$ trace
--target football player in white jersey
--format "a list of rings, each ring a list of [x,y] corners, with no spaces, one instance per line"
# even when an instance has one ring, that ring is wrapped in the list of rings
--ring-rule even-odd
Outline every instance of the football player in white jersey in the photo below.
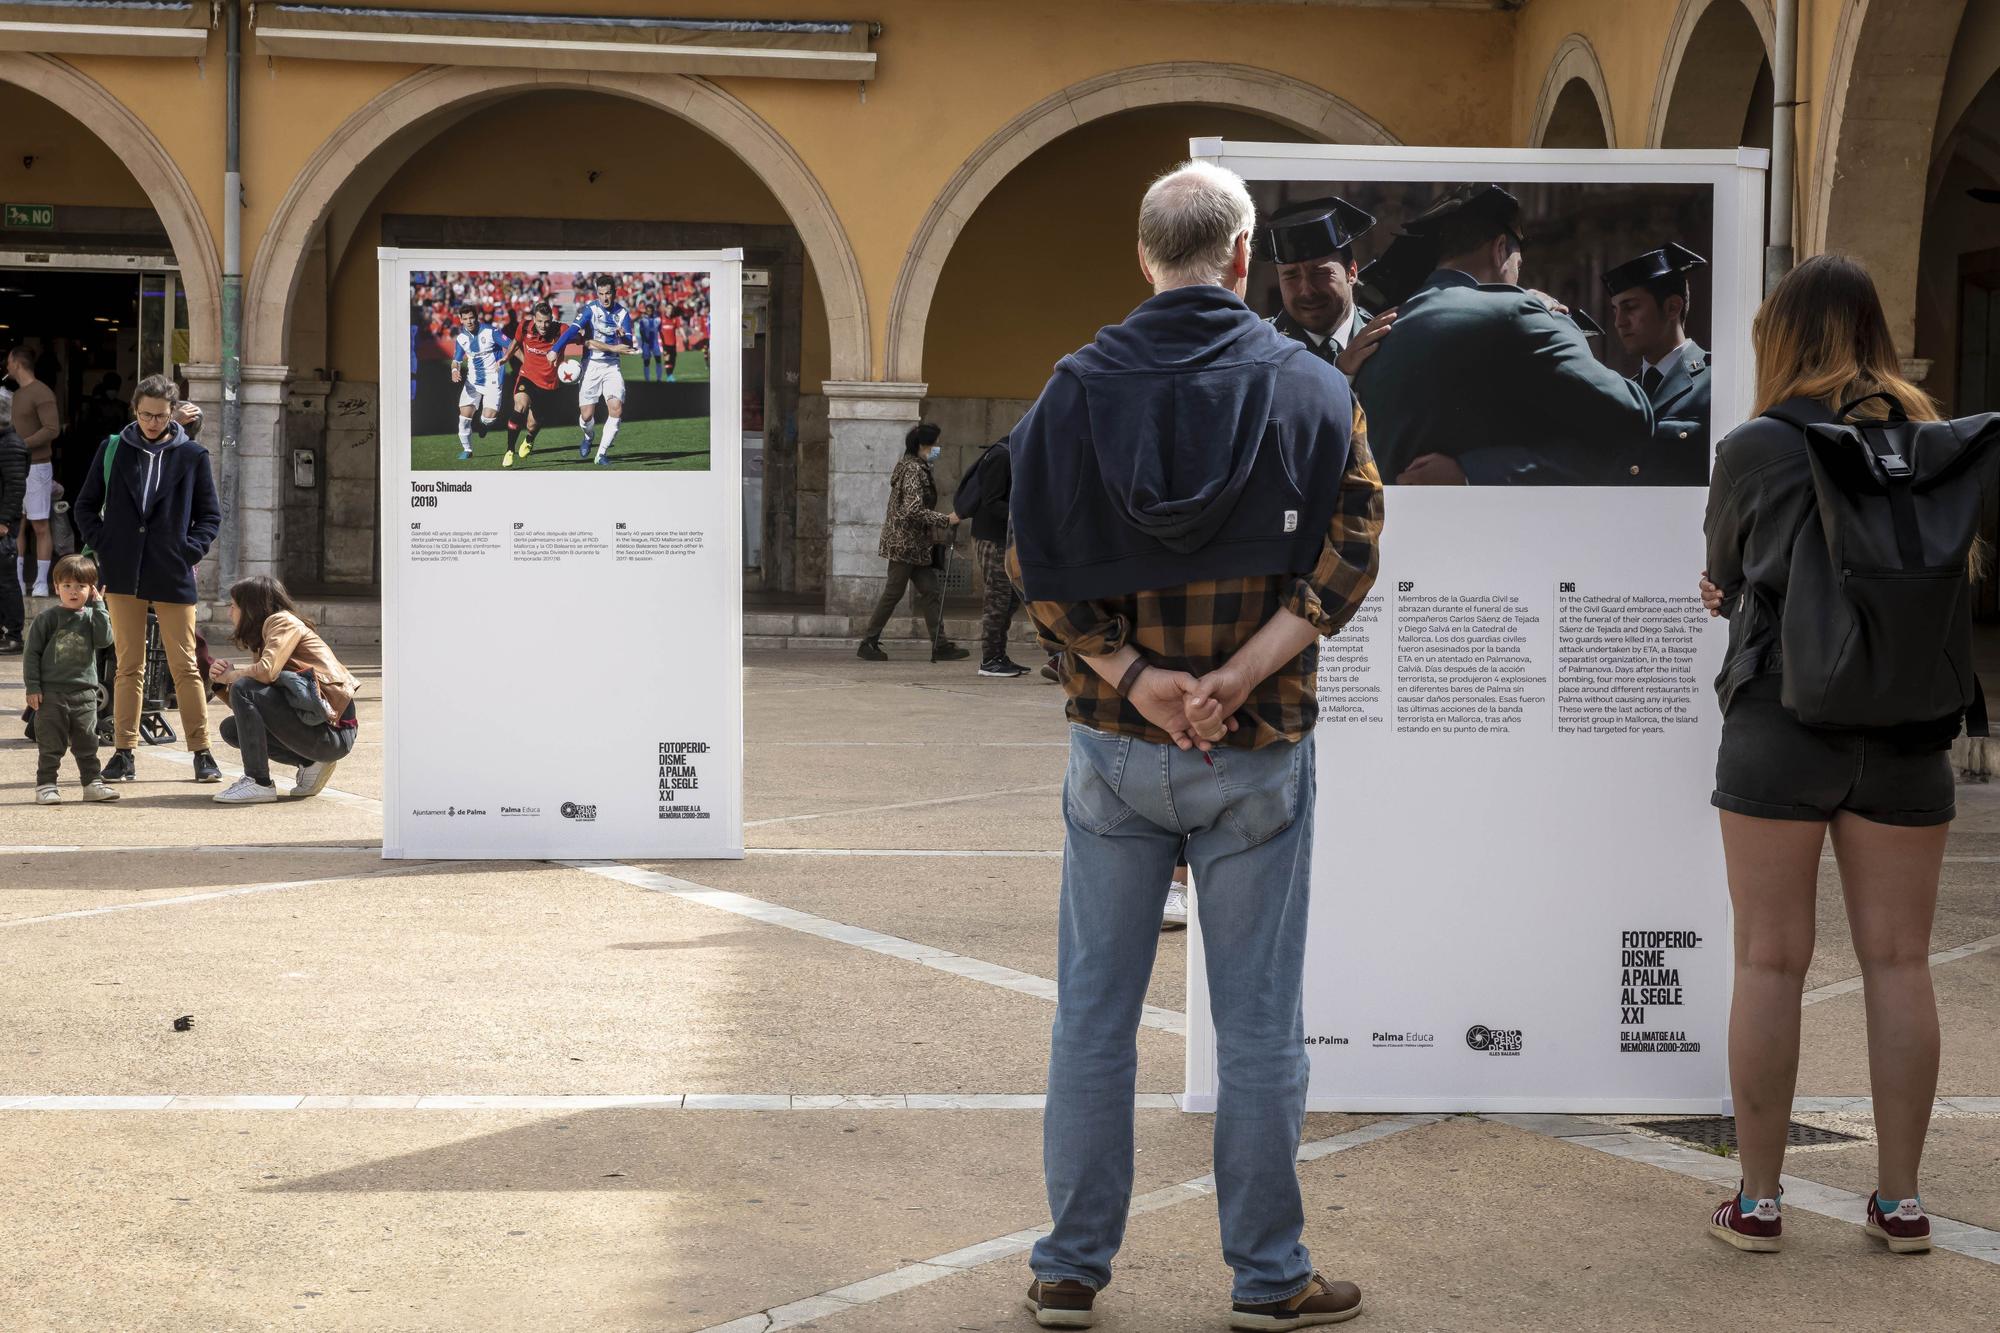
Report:
[[[461,460],[472,457],[472,440],[477,415],[477,433],[482,439],[499,416],[508,339],[503,332],[486,323],[478,306],[468,303],[461,308],[460,329],[454,340],[452,380],[463,385],[459,401]]]
[[[608,465],[610,452],[621,421],[625,388],[620,357],[639,354],[634,321],[629,309],[617,300],[617,276],[606,273],[594,277],[595,300],[587,304],[547,355],[552,363],[559,363],[563,349],[572,338],[581,340],[586,350],[579,392],[580,458],[590,458],[596,401],[602,396],[608,408],[603,437],[594,462]]]

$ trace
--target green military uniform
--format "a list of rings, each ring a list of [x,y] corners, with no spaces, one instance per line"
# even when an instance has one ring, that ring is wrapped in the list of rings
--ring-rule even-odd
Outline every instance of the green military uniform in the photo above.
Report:
[[[1311,354],[1328,363],[1337,365],[1337,359],[1372,316],[1357,306],[1353,311],[1346,329],[1337,336],[1331,335],[1317,340],[1287,312],[1283,311],[1265,320],[1279,332],[1301,343]]]
[[[1605,484],[1629,479],[1619,474],[1653,433],[1653,412],[1641,390],[1595,357],[1579,325],[1518,286],[1479,283],[1465,272],[1437,269],[1400,306],[1396,327],[1357,374],[1357,390],[1369,413],[1370,442],[1385,481],[1392,481],[1419,456],[1438,453],[1455,459],[1471,484]]]
[[[1633,381],[1647,397],[1655,418],[1655,429],[1626,466],[1630,483],[1646,485],[1706,485],[1709,479],[1711,386],[1711,355],[1689,338],[1656,366],[1643,364]],[[1606,293],[1615,300],[1643,290],[1658,304],[1661,319],[1669,319],[1667,302],[1676,298],[1682,302],[1679,314],[1671,317],[1684,329],[1691,292],[1688,274],[1707,265],[1703,257],[1679,243],[1670,242],[1606,271],[1602,280]]]
[[[1673,353],[1648,395],[1657,421],[1652,435],[1629,468],[1632,480],[1641,485],[1707,485],[1710,453],[1711,354],[1690,340]],[[1633,381],[1645,391],[1646,375],[1644,369]]]

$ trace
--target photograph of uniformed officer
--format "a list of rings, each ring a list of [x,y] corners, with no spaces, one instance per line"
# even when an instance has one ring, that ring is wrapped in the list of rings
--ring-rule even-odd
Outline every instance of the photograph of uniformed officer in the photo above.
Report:
[[[1496,184],[1454,186],[1406,223],[1383,259],[1391,276],[1430,270],[1407,295],[1397,295],[1397,320],[1356,375],[1356,392],[1369,416],[1371,441],[1384,479],[1400,484],[1579,485],[1630,483],[1629,469],[1653,434],[1654,412],[1642,389],[1599,360],[1565,303],[1521,284],[1525,244],[1519,199]]]
[[[1357,303],[1354,288],[1358,272],[1354,254],[1355,243],[1375,225],[1375,217],[1339,197],[1329,196],[1296,203],[1274,214],[1255,234],[1252,258],[1276,265],[1282,309],[1267,322],[1352,378],[1396,319],[1394,310],[1373,317]]]
[[[1641,359],[1641,369],[1633,378],[1652,405],[1656,423],[1652,436],[1627,468],[1635,485],[1703,485],[1708,481],[1711,389],[1711,355],[1688,335],[1687,325],[1692,307],[1689,272],[1706,265],[1705,258],[1678,243],[1670,242],[1605,272],[1603,285],[1610,298],[1614,326],[1625,351]]]

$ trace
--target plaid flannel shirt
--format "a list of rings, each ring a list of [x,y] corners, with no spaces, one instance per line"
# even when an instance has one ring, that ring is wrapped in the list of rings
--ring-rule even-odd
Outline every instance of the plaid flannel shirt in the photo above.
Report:
[[[1113,655],[1130,642],[1155,666],[1202,676],[1221,666],[1283,607],[1314,624],[1324,638],[1339,631],[1361,607],[1377,576],[1384,511],[1382,482],[1367,444],[1365,420],[1357,404],[1350,453],[1333,515],[1315,567],[1308,573],[1199,581],[1178,587],[1083,602],[1024,600],[1046,650],[1060,655],[1070,720],[1101,731],[1168,745],[1171,738],[1149,722],[1081,658]],[[1226,743],[1246,749],[1305,738],[1317,721],[1318,642],[1253,689],[1237,716],[1240,727]],[[1017,590],[1023,589],[1018,553],[1010,547],[1006,565]]]

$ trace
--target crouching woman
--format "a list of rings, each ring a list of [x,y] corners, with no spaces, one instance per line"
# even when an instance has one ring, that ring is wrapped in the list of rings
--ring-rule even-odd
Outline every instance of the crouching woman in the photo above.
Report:
[[[226,804],[269,803],[278,798],[270,767],[274,763],[296,766],[299,772],[291,793],[296,798],[312,797],[324,789],[337,763],[349,755],[358,734],[353,700],[359,684],[294,605],[280,581],[260,575],[238,581],[229,589],[235,644],[257,657],[245,668],[220,659],[211,665],[211,680],[226,688],[231,714],[220,727],[223,740],[240,751],[244,776],[213,799]]]

